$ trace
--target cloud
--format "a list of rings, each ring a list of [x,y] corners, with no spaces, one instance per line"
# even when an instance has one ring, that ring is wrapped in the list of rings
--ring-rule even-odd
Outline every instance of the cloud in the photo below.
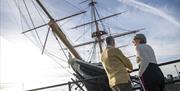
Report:
[[[143,27],[147,29],[140,32],[143,33],[147,36],[148,44],[149,44],[154,48],[157,58],[158,62],[162,62],[174,60],[179,58],[180,54],[180,47],[179,49],[180,43],[180,30],[179,32],[180,27],[176,24],[175,24],[164,18],[162,18],[158,15],[153,14],[155,13],[143,12],[145,11],[138,8],[142,7],[137,7],[137,9],[134,7],[129,6],[129,2],[128,5],[124,5],[117,7],[116,11],[117,10],[122,9],[122,8],[126,10],[128,9],[128,12],[121,15],[119,17],[116,21],[120,22],[121,26],[132,29],[137,29]],[[125,50],[126,54],[130,54],[132,55],[134,51],[132,50],[135,50],[131,47],[124,49],[123,47],[123,50]],[[119,44],[122,44],[122,41],[119,41]],[[126,42],[129,40],[127,37]],[[159,6],[160,9],[163,6]]]
[[[145,12],[153,14],[161,17],[174,24],[180,27],[180,23],[174,19],[174,18],[169,15],[168,15],[162,11],[156,8],[141,2],[136,0],[118,0],[121,2],[134,7],[139,9]]]

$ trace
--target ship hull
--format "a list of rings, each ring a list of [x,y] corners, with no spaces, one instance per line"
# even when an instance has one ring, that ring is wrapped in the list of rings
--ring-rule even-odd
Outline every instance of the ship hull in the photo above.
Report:
[[[97,63],[97,64],[88,63],[83,61],[77,60],[76,59],[72,65],[71,63],[71,66],[76,73],[75,76],[80,80],[82,80],[82,82],[85,86],[88,91],[112,91],[109,86],[109,84],[107,76],[104,69],[103,69],[102,65]]]

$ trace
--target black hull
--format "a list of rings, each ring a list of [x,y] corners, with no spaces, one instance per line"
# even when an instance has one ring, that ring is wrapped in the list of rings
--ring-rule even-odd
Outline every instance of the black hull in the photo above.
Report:
[[[102,66],[103,65],[98,64],[94,64],[80,61],[76,61],[72,64],[70,65],[74,68],[73,69],[76,73],[76,77],[80,80],[85,80],[82,83],[84,84],[88,91],[111,91],[111,88],[110,90],[108,79],[106,75],[105,71]],[[92,78],[94,79],[91,79]],[[87,79],[89,80],[86,80]]]

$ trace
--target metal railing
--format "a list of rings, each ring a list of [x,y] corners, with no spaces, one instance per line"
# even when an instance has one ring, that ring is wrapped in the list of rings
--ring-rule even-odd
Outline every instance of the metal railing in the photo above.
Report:
[[[70,81],[66,83],[63,83],[55,85],[43,87],[38,88],[29,90],[25,90],[28,91],[33,91],[47,89],[61,86],[68,85],[69,91],[71,91],[71,85],[73,84],[77,84],[81,82],[86,81],[92,80],[104,77],[107,75],[100,75],[102,76],[97,76],[89,78],[82,80],[74,81],[74,79],[71,83]],[[80,87],[81,90],[84,91],[83,88]]]
[[[66,83],[63,83],[55,85],[49,86],[38,88],[33,89],[29,90],[25,90],[27,91],[31,91],[42,90],[56,87],[68,85],[68,87],[69,91],[71,91],[71,86],[72,84],[76,84],[82,91],[85,91],[82,87],[77,84],[84,82],[85,81],[87,81],[101,78],[107,76],[105,75],[100,75],[102,76],[97,76],[89,78],[82,80],[75,81],[75,80],[70,81]],[[179,59],[177,60],[176,60],[168,62],[158,64],[158,66],[162,66],[171,64],[180,62],[180,59]],[[166,81],[166,84],[171,84],[176,82],[180,82],[180,79],[176,79],[178,80]],[[137,77],[133,77],[130,79],[136,79],[133,81],[138,81],[138,78]],[[137,88],[133,88],[133,90],[137,90],[142,88],[140,87],[135,87]],[[138,69],[134,69],[132,72],[138,71]]]

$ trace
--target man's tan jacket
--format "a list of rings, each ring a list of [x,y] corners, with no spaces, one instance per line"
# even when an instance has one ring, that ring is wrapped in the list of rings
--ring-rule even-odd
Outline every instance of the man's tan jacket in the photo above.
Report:
[[[129,75],[127,71],[127,69],[132,70],[132,65],[129,59],[125,57],[121,51],[117,48],[108,47],[103,51],[101,59],[102,60],[102,64],[105,70],[109,80],[109,84],[111,88],[112,87],[116,85],[124,83],[128,83],[128,82],[130,79]]]

